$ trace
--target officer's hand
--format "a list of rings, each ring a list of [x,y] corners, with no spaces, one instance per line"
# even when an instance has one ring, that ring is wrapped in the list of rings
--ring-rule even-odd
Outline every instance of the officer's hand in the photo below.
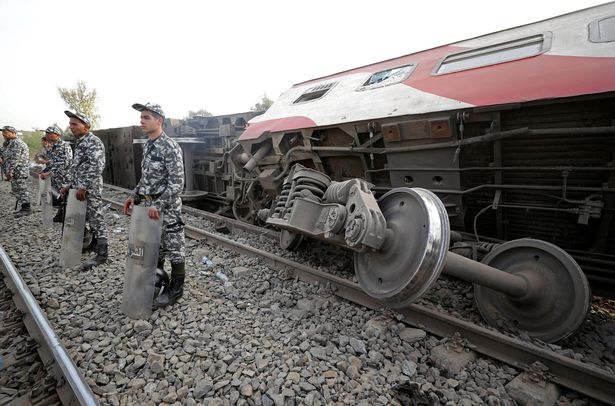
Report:
[[[70,188],[68,187],[64,187],[60,189],[59,194],[60,192],[60,197],[62,200],[66,200],[66,196],[68,195]]]
[[[86,199],[86,195],[87,191],[86,189],[81,188],[77,190],[76,195],[77,200],[82,201],[83,201]]]
[[[8,172],[5,176],[5,177],[7,181],[11,181],[13,178],[13,174],[10,172]]]
[[[48,172],[42,172],[40,173],[39,174],[39,178],[44,180],[45,179],[48,177],[49,177],[50,173]]]
[[[159,220],[160,218],[160,217],[159,213],[155,207],[149,207],[148,210],[148,217],[151,219],[155,220]]]
[[[123,206],[123,213],[127,215],[129,215],[129,212],[131,208],[134,204],[134,198],[132,197],[130,197],[126,199]]]

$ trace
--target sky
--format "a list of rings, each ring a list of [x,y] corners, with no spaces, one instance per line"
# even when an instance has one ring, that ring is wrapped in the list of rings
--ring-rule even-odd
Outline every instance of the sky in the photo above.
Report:
[[[216,116],[249,111],[264,93],[273,100],[294,84],[318,77],[552,17],[607,2],[587,0],[530,1],[472,0],[391,1],[339,0],[280,1],[198,0],[0,0],[0,125],[11,125],[21,130],[43,129],[55,123],[66,128],[69,119],[62,112],[67,109],[56,88],[74,88],[79,80],[97,90],[101,129],[139,124],[139,113],[131,108],[132,103],[155,102],[161,104],[168,118],[183,118],[190,112],[204,108]]]

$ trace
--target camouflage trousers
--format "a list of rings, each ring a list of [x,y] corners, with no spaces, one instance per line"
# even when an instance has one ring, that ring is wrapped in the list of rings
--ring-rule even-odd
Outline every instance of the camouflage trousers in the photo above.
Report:
[[[101,196],[93,194],[88,192],[86,195],[86,200],[87,204],[86,209],[86,221],[89,223],[92,233],[97,240],[106,239],[108,238],[107,227],[104,219],[103,210],[103,204]]]
[[[16,197],[19,206],[30,202],[27,182],[27,178],[22,177],[18,177],[11,180],[11,188],[12,192]]]
[[[172,264],[185,263],[185,240],[184,223],[181,214],[181,207],[182,205],[181,198],[178,197],[170,206],[164,209],[162,215],[163,217],[160,249],[157,261],[162,262],[167,256]],[[153,206],[153,201],[146,201],[144,200],[140,202],[140,206],[145,207],[149,207]]]

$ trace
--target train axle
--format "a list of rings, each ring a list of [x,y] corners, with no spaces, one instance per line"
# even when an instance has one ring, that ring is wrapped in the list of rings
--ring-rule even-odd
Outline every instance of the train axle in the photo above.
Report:
[[[346,247],[354,251],[354,268],[360,285],[365,292],[390,307],[402,307],[417,301],[430,289],[442,272],[474,284],[476,305],[483,318],[489,323],[498,327],[506,326],[526,332],[529,336],[549,342],[561,340],[574,332],[584,322],[589,306],[591,296],[588,283],[579,265],[561,248],[546,242],[528,238],[511,241],[498,246],[487,255],[481,263],[449,251],[450,229],[446,208],[437,196],[428,190],[419,188],[396,188],[383,195],[377,202],[363,181],[331,182],[325,175],[297,165],[286,180],[281,198],[270,212],[267,222],[284,230],[282,242],[288,248],[296,248],[297,243],[289,244],[294,236],[306,235]]]

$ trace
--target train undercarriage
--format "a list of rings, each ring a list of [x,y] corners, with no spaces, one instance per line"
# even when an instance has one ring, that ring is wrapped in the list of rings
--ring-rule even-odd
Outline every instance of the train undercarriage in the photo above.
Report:
[[[252,152],[250,159],[235,160],[237,167],[243,163],[242,178],[255,177],[264,190],[276,198],[271,206],[259,212],[261,220],[282,230],[280,242],[285,249],[295,250],[306,236],[354,250],[354,270],[362,289],[388,306],[399,307],[415,302],[429,289],[442,272],[474,283],[476,303],[483,317],[492,324],[507,323],[545,341],[557,341],[572,333],[583,322],[591,300],[590,283],[595,293],[612,297],[615,292],[615,235],[612,224],[615,195],[615,97],[607,96],[502,106],[420,116],[380,120],[287,133],[268,134],[253,141],[243,141],[243,148]]]

